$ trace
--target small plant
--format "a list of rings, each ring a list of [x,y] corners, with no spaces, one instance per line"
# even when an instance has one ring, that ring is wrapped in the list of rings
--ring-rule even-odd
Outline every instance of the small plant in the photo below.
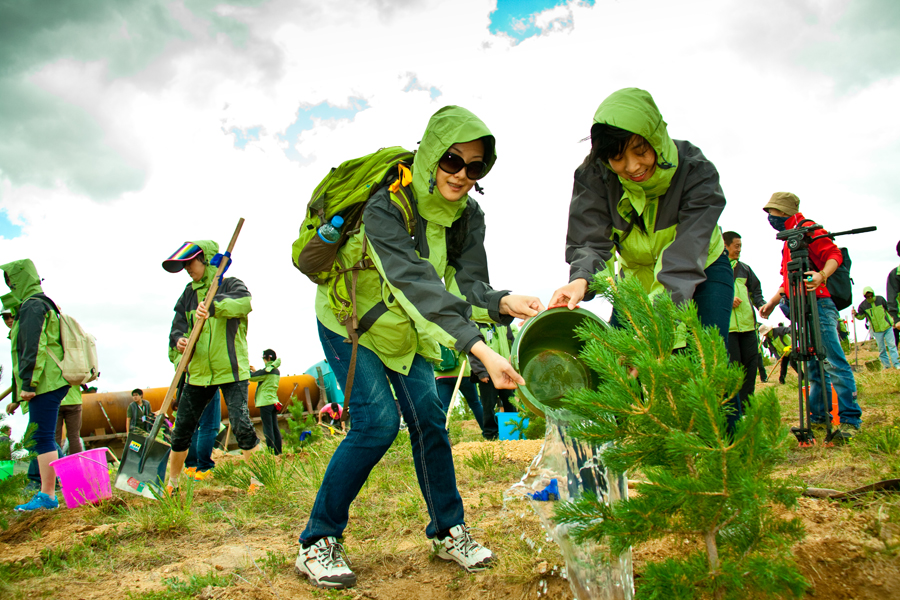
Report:
[[[530,419],[527,427],[524,433],[525,439],[533,440],[545,438],[546,428],[546,420],[542,417],[533,415]]]
[[[859,435],[854,438],[854,445],[871,453],[882,454],[890,457],[894,457],[900,455],[900,427],[895,425],[863,430]]]
[[[529,422],[528,414],[523,412],[519,412],[516,417],[509,418],[507,422],[511,424],[511,439],[526,439],[525,435]]]
[[[487,478],[491,478],[497,468],[498,458],[492,446],[486,446],[472,453],[464,459],[464,463],[470,468],[480,473]]]
[[[305,413],[303,404],[297,400],[296,396],[292,396],[290,402],[286,408],[289,414],[286,420],[287,429],[284,433],[283,438],[283,443],[296,451],[315,442],[321,437],[322,433],[321,427],[319,427],[314,415]]]
[[[279,492],[284,490],[286,481],[288,480],[286,463],[268,451],[263,451],[254,453],[248,466],[249,471],[270,491]]]
[[[151,488],[157,500],[131,512],[131,517],[141,531],[166,533],[191,530],[194,520],[194,510],[193,506],[194,494],[194,482],[188,478],[182,478],[179,489],[170,495],[163,490],[157,492],[155,488]]]
[[[775,505],[791,508],[797,503],[797,492],[771,474],[782,454],[788,432],[782,425],[779,405],[772,391],[754,396],[745,415],[732,433],[727,430],[724,403],[737,392],[743,373],[730,363],[720,336],[713,328],[702,328],[693,302],[677,308],[666,293],[651,301],[636,278],[616,282],[596,278],[593,288],[617,306],[621,330],[590,324],[577,334],[587,343],[581,357],[602,377],[598,390],[574,390],[556,404],[584,418],[570,429],[571,436],[603,448],[603,462],[615,472],[641,471],[647,482],[636,485],[637,496],[609,504],[592,495],[557,506],[556,520],[571,525],[574,539],[604,542],[611,556],[619,555],[633,545],[673,535],[697,542],[698,550],[660,562],[646,562],[639,590],[644,598],[736,600],[746,598],[799,597],[808,586],[791,555],[791,546],[804,535],[799,519],[783,520],[774,514]],[[687,348],[674,354],[677,322],[684,325]]]
[[[245,461],[220,461],[217,465],[215,471],[215,482],[241,489],[245,489],[249,487],[252,474]]]

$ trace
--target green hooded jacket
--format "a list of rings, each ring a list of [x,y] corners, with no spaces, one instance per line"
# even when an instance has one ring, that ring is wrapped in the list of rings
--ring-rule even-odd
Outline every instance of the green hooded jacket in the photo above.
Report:
[[[250,377],[250,381],[258,383],[255,395],[254,403],[257,408],[272,405],[278,401],[277,392],[280,380],[280,372],[278,368],[281,364],[281,359],[277,358],[273,361],[267,362],[264,368],[253,372]]]
[[[210,309],[210,315],[203,327],[194,349],[193,356],[187,368],[188,383],[197,386],[207,386],[247,380],[250,375],[247,339],[248,315],[251,311],[251,295],[243,282],[235,277],[224,278],[217,291]],[[176,365],[181,357],[175,347],[181,337],[189,337],[194,324],[194,316],[199,303],[204,300],[218,269],[208,263],[218,251],[218,244],[210,239],[191,242],[202,248],[206,265],[205,273],[199,282],[189,282],[174,308],[175,314],[170,331],[169,344],[169,359]]]
[[[755,331],[757,327],[757,321],[753,306],[758,309],[765,305],[766,301],[762,293],[760,281],[750,267],[744,263],[735,259],[730,261],[734,274],[734,297],[742,300],[738,307],[732,309],[729,332],[742,332]]]
[[[477,326],[472,322],[474,306],[485,309],[489,319],[508,324],[513,318],[499,314],[499,301],[509,291],[495,291],[490,287],[484,243],[485,228],[484,215],[477,203],[469,196],[454,203],[444,199],[432,184],[436,177],[439,160],[452,144],[486,139],[485,158],[489,172],[496,160],[494,138],[484,123],[467,109],[447,105],[431,117],[414,160],[412,189],[416,202],[417,222],[415,239],[408,234],[402,214],[391,203],[387,185],[371,197],[364,212],[362,233],[350,239],[338,252],[345,264],[354,264],[362,253],[363,235],[375,269],[359,272],[357,287],[360,344],[374,351],[389,369],[407,374],[416,353],[435,363],[440,361],[440,344],[467,353],[476,342],[482,339]],[[316,313],[319,320],[329,330],[346,337],[346,328],[338,322],[329,307],[327,286],[318,286]]]
[[[15,387],[17,391],[33,392],[39,395],[70,385],[62,376],[62,370],[48,354],[52,353],[61,362],[63,358],[63,349],[61,345],[59,320],[55,304],[43,292],[37,270],[30,259],[22,259],[0,266],[8,279],[9,286],[18,306],[17,316],[10,333],[12,360]]]
[[[873,287],[865,287],[862,294],[872,293],[874,297],[871,302],[867,299],[862,302],[857,309],[856,320],[868,319],[869,325],[873,332],[880,333],[892,327],[892,319],[888,311],[888,306],[886,300],[881,296],[875,296]]]
[[[692,299],[696,287],[706,279],[705,269],[723,254],[724,244],[717,222],[726,203],[714,165],[705,158],[700,150],[687,141],[673,141],[667,133],[666,124],[648,92],[634,88],[627,88],[614,93],[601,103],[594,117],[594,122],[612,125],[642,136],[651,144],[657,155],[657,168],[648,181],[637,183],[618,177],[609,165],[588,159],[576,170],[568,224],[566,259],[570,266],[570,282],[583,277],[590,283],[598,270],[613,275],[637,277],[651,296],[668,290],[677,304]],[[613,263],[614,253],[618,256],[618,270]],[[593,299],[590,290],[584,299]]]

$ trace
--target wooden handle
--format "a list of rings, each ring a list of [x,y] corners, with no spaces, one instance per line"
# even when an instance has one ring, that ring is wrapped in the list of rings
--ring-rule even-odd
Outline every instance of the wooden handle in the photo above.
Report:
[[[176,371],[159,412],[160,416],[167,414],[178,387],[178,383],[190,360],[194,346],[199,337],[206,319],[195,316],[195,322],[188,340],[187,345],[177,366]],[[203,302],[203,306],[208,310],[212,303],[218,288],[220,279],[231,260],[230,255],[235,245],[240,232],[244,223],[244,218],[240,218],[226,251],[220,263],[209,290]]]
[[[8,387],[1,395],[0,393],[0,401],[1,401],[11,394],[12,391],[12,387]]]
[[[451,401],[447,411],[445,429],[449,428],[450,417],[458,394],[467,364],[467,359],[464,358],[460,366],[460,371],[451,397]]]

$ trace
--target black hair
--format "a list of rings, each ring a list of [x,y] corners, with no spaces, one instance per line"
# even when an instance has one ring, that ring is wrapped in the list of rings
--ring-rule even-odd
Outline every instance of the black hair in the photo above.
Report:
[[[334,402],[333,402],[331,403],[330,404],[331,409],[333,412],[337,412],[339,408],[339,407],[338,403]]]
[[[897,243],[896,250],[899,257],[900,255],[900,242]]]
[[[729,231],[722,234],[723,236],[723,240],[726,246],[730,246],[735,239],[741,239],[741,235],[733,231]]]
[[[143,392],[141,389],[137,388],[136,388],[132,391],[132,395],[137,394],[143,397]]]
[[[599,159],[603,163],[609,163],[610,159],[616,159],[624,154],[631,140],[636,134],[614,126],[602,123],[595,123],[591,128],[591,146],[590,161],[593,162]],[[647,140],[641,136],[637,136],[652,150],[655,151]]]
[[[264,349],[262,356],[265,358],[271,358],[269,359],[274,360],[278,357],[277,356],[274,350],[270,349],[266,349],[265,351]]]

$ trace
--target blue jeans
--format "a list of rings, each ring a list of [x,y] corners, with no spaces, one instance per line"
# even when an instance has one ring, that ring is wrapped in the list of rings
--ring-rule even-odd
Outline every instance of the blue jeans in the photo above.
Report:
[[[894,329],[888,329],[882,332],[872,332],[872,335],[875,339],[880,352],[879,357],[884,368],[889,370],[892,366],[900,370],[900,357],[898,357],[898,352],[893,333]]]
[[[192,467],[199,471],[203,472],[213,469],[216,463],[210,458],[218,434],[221,421],[221,410],[220,393],[217,389],[215,394],[210,402],[202,412],[198,425],[192,435],[190,447],[185,462],[185,467]]]
[[[464,375],[459,390],[463,395],[479,426],[483,431],[483,409],[476,386],[469,378]],[[436,386],[438,395],[445,415],[449,409],[452,401],[453,391],[456,385],[457,377],[442,377],[436,379]]]
[[[28,407],[29,426],[35,423],[37,427],[32,436],[34,443],[32,450],[39,455],[59,450],[55,437],[58,414],[61,401],[67,394],[70,386],[66,385],[55,390],[34,396],[29,402]]]
[[[27,479],[37,487],[33,489],[39,490],[41,485],[41,480],[38,461],[36,457],[30,461],[27,473]],[[60,458],[66,456],[61,447],[57,444],[55,445]]]
[[[837,331],[838,312],[831,298],[818,298],[817,303],[822,339],[825,352],[824,368],[825,372],[825,389],[830,390],[833,385],[838,398],[838,410],[841,423],[859,427],[861,423],[861,409],[857,401],[857,392],[854,375],[841,347]],[[810,381],[810,390],[809,401],[812,423],[825,423],[830,418],[822,397],[822,382],[819,375],[818,359],[814,359],[807,362]]]
[[[308,522],[300,537],[301,543],[327,536],[341,537],[347,525],[349,506],[357,496],[371,471],[390,447],[398,433],[400,418],[389,381],[392,385],[409,432],[416,475],[430,518],[425,534],[430,537],[464,522],[463,504],[457,488],[452,453],[445,425],[445,415],[437,395],[433,369],[425,359],[416,354],[408,375],[389,370],[372,350],[359,345],[357,352],[355,378],[347,405],[352,418],[352,427],[334,453],[327,468]],[[318,323],[318,331],[325,355],[339,380],[346,381],[352,347],[341,335],[335,334]]]

